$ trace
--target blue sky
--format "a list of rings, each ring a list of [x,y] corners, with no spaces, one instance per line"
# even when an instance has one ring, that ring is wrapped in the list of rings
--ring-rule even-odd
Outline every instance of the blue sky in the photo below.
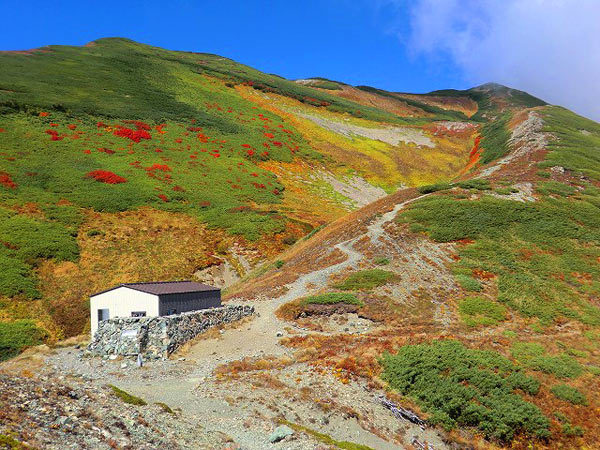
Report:
[[[82,45],[100,37],[127,37],[137,41],[171,49],[216,53],[265,71],[293,79],[314,76],[321,76],[353,84],[365,84],[393,91],[422,92],[447,88],[461,89],[492,81],[527,91],[551,103],[562,105],[600,121],[600,0],[283,0],[255,2],[238,0],[102,1],[55,0],[51,1],[0,0],[0,9],[5,13],[0,34],[0,49],[9,50],[32,48],[50,44]]]
[[[393,29],[401,18],[395,13],[393,23],[389,18],[391,6],[371,7],[368,2],[327,0],[251,2],[247,1],[201,1],[89,2],[93,7],[85,7],[86,2],[76,1],[33,2],[0,0],[3,11],[11,11],[10,20],[5,19],[0,37],[0,49],[11,50],[30,48],[51,44],[81,45],[100,37],[127,37],[137,41],[171,49],[216,53],[265,71],[291,78],[321,76],[354,84],[365,84],[391,90],[421,92],[450,87],[463,88],[469,86],[451,64],[431,64],[426,58],[409,55]]]

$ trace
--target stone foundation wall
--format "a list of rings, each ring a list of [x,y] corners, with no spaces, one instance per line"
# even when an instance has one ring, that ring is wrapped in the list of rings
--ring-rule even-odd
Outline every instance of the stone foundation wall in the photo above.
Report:
[[[169,316],[151,317],[134,317],[116,318],[101,322],[92,340],[87,349],[93,355],[108,355],[115,354],[127,356],[141,354],[147,359],[166,358],[183,344],[212,327],[239,320],[254,313],[254,306],[227,305],[220,307],[184,313]]]

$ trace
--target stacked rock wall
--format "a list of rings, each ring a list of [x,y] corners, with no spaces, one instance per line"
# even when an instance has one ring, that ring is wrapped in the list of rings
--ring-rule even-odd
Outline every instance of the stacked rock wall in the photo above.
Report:
[[[166,358],[183,344],[212,327],[239,320],[254,313],[254,306],[228,305],[220,307],[188,312],[169,316],[151,317],[135,317],[115,318],[101,322],[87,350],[94,355],[109,355],[114,354],[127,356],[141,354],[147,359]]]

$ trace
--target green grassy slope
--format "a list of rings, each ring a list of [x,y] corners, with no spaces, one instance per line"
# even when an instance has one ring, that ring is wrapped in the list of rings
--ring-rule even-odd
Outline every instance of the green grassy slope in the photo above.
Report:
[[[530,435],[549,436],[548,419],[553,419],[554,432],[548,448],[557,448],[558,442],[569,442],[575,435],[584,438],[577,446],[597,445],[597,396],[590,404],[582,392],[594,391],[600,371],[598,340],[600,333],[600,186],[600,125],[559,107],[547,107],[539,111],[544,121],[544,131],[554,136],[533,178],[504,179],[502,183],[497,180],[485,190],[465,192],[450,185],[443,186],[431,196],[416,202],[398,216],[398,221],[438,242],[456,242],[458,255],[451,268],[464,293],[458,302],[460,318],[467,326],[482,330],[495,341],[511,338],[510,346],[501,349],[517,363],[519,370],[528,369],[542,384],[541,393],[531,392],[525,398],[544,411],[520,404],[514,386],[504,387],[512,375],[502,375],[497,384],[499,392],[511,393],[504,401],[488,395],[483,403],[479,401],[482,381],[491,375],[477,372],[489,370],[490,365],[477,363],[478,368],[464,368],[452,356],[456,351],[474,353],[453,342],[435,343],[403,347],[394,355],[386,355],[382,361],[385,376],[392,387],[412,398],[433,415],[433,420],[451,428],[455,423],[476,426],[486,435],[509,440],[517,429]],[[531,181],[538,200],[525,202],[501,197],[512,192],[510,183]],[[437,379],[443,371],[443,394],[427,392],[427,387],[441,382]],[[435,362],[436,371],[429,371],[443,346],[445,360]],[[446,395],[446,404],[461,405],[448,409],[444,402],[436,402],[436,395]],[[469,402],[496,404],[483,409]],[[415,366],[428,367],[415,375]],[[506,408],[514,410],[509,416],[501,412]],[[463,389],[474,389],[465,398]],[[496,355],[497,363],[503,362],[503,357]],[[405,383],[410,373],[412,383]]]

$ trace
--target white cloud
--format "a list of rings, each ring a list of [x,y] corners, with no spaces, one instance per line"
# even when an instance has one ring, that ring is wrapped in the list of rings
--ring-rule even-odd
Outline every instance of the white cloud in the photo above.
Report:
[[[563,105],[583,115],[600,121],[600,0],[379,0],[386,3],[409,9],[409,30],[400,37],[411,51],[434,59],[440,56],[449,56],[463,72],[466,79],[475,84],[493,81],[527,91],[551,103]]]

